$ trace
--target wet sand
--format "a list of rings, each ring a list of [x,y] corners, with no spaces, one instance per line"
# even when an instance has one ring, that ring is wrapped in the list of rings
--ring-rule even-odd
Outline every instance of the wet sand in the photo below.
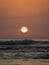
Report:
[[[34,59],[32,60],[25,61],[23,60],[0,60],[0,65],[49,65],[49,60],[47,59],[48,60],[37,59],[39,60]]]

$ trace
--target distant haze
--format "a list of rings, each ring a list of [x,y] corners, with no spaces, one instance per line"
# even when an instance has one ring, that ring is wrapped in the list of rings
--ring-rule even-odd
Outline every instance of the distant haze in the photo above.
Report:
[[[38,37],[43,38],[49,38],[49,0],[0,0],[0,39],[3,38],[1,39],[6,38],[31,38],[29,37],[34,38],[34,37],[37,38],[37,37],[40,38]],[[29,31],[25,34],[21,33],[20,28],[23,26],[29,27],[28,28]]]

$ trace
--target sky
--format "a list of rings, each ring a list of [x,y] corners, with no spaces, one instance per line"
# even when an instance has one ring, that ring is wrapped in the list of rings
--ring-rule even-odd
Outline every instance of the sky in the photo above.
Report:
[[[49,0],[0,0],[0,38],[26,38],[33,37],[31,38],[36,37],[42,37],[49,38]],[[25,34],[20,31],[20,28],[23,27],[24,26],[28,27],[28,32],[26,33]]]

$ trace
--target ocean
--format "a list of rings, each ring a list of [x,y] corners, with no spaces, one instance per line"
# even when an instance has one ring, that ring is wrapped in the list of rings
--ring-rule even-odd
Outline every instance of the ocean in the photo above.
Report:
[[[28,40],[20,39],[0,39],[0,65],[49,65],[49,39],[31,39],[33,40],[26,39]],[[5,45],[5,43],[6,43],[6,44]]]

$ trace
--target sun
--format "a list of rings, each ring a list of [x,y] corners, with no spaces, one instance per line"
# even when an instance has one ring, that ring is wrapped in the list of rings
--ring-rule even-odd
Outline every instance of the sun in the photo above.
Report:
[[[27,33],[28,32],[28,28],[24,26],[20,29],[22,31],[20,32]]]

